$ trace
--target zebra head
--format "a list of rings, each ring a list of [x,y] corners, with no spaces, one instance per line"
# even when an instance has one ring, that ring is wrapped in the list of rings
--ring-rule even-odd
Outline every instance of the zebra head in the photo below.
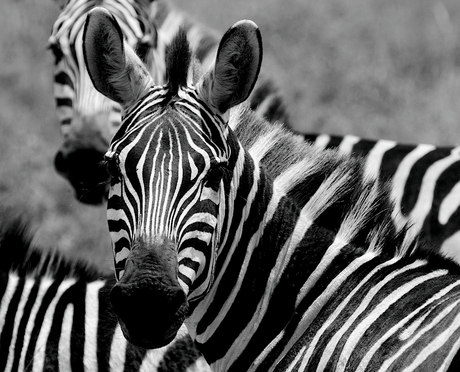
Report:
[[[115,18],[106,10],[99,8],[90,12],[85,26],[84,43],[85,62],[94,85],[100,92],[119,103],[123,109],[122,123],[105,156],[108,172],[112,175],[108,203],[108,222],[113,244],[116,276],[119,281],[112,290],[111,301],[125,335],[132,343],[146,347],[159,347],[172,339],[186,317],[191,305],[204,297],[212,282],[225,207],[225,202],[236,161],[232,156],[232,149],[239,145],[228,125],[229,110],[245,100],[251,92],[259,74],[262,56],[261,36],[257,26],[252,21],[240,21],[227,31],[220,42],[215,63],[196,83],[189,82],[191,56],[185,32],[180,32],[171,45],[167,59],[169,82],[163,86],[155,86],[152,79],[139,59],[123,39],[121,30]]]
[[[58,119],[63,139],[63,143],[55,157],[55,167],[59,173],[70,181],[79,200],[91,204],[99,204],[106,198],[107,188],[106,183],[107,175],[99,165],[114,133],[120,125],[121,111],[119,104],[100,94],[93,86],[85,67],[82,48],[83,26],[88,12],[97,5],[107,8],[117,19],[127,43],[134,48],[146,64],[151,64],[152,53],[148,53],[156,42],[156,31],[148,19],[151,0],[70,0],[62,4],[63,8],[52,29],[52,33],[49,39],[49,49],[54,53],[54,94]]]

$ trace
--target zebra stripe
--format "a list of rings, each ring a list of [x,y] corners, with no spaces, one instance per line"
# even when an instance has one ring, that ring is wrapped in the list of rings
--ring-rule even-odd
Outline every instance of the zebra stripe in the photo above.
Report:
[[[72,0],[67,3],[54,25],[48,43],[55,56],[54,74],[55,78],[55,91],[56,107],[64,140],[73,135],[71,128],[72,120],[87,119],[104,112],[110,113],[109,125],[118,126],[120,119],[120,111],[118,106],[94,90],[85,69],[81,47],[81,38],[83,26],[87,12],[99,2],[94,0]],[[147,10],[143,8],[134,1],[130,0],[117,1],[113,0],[103,3],[116,16],[120,23],[123,32],[131,46],[136,47],[143,42],[147,42],[152,36],[153,31],[145,19],[149,16]]]
[[[109,302],[109,293],[114,283],[114,279],[94,279],[103,275],[82,263],[69,261],[57,253],[47,253],[30,245],[31,238],[25,233],[20,220],[2,224],[2,236],[0,242],[0,252],[3,258],[0,269],[0,370],[5,371],[154,371],[211,371],[195,348],[184,326],[180,331],[175,341],[161,349],[149,351],[130,345],[123,336]]]
[[[54,69],[54,93],[57,115],[63,140],[63,144],[55,157],[55,168],[71,182],[79,199],[92,204],[101,203],[106,192],[106,174],[100,170],[101,153],[106,151],[109,141],[120,124],[121,112],[119,105],[108,99],[95,90],[85,68],[81,46],[81,40],[85,18],[89,10],[101,2],[96,0],[69,0],[65,5],[53,26],[51,35],[48,41],[49,47],[55,56]],[[148,21],[149,13],[149,2],[130,0],[108,0],[103,3],[118,19],[122,30],[130,45],[140,53],[147,53],[155,43],[156,33],[153,25]],[[151,57],[145,56],[146,63],[151,63]]]
[[[413,224],[413,234],[423,233],[423,237],[431,249],[438,251],[460,263],[460,251],[458,247],[460,236],[460,194],[458,190],[460,186],[457,169],[460,165],[460,147],[437,147],[427,144],[407,145],[385,140],[368,140],[353,136],[336,136],[307,134],[303,136],[306,141],[321,149],[337,149],[346,155],[363,156],[366,162],[365,173],[382,181],[390,180],[392,197],[396,205],[393,214],[393,218],[396,228],[401,229],[410,219]]]
[[[367,174],[365,161],[339,152],[307,145],[301,136],[288,132],[280,125],[267,123],[242,104],[254,84],[261,62],[261,39],[257,27],[251,21],[240,21],[227,31],[220,44],[215,66],[194,86],[187,85],[188,47],[184,33],[172,42],[172,61],[185,61],[181,67],[173,62],[167,66],[171,82],[165,87],[151,87],[139,92],[125,82],[133,80],[141,87],[150,81],[148,77],[122,69],[112,72],[123,79],[113,84],[98,72],[114,69],[110,60],[101,66],[99,57],[93,55],[95,39],[115,40],[113,45],[99,45],[101,55],[109,48],[117,59],[126,58],[132,70],[143,67],[141,62],[120,47],[121,39],[116,33],[116,19],[99,7],[91,12],[85,27],[84,48],[94,85],[107,94],[115,92],[126,113],[123,124],[111,144],[105,160],[112,173],[108,212],[118,283],[113,287],[111,301],[125,336],[137,344],[153,348],[167,341],[183,321],[214,371],[446,371],[456,368],[460,359],[460,268],[449,260],[422,250],[418,237],[405,227],[396,232],[392,219],[393,206],[387,184]],[[162,338],[150,332],[160,326]],[[159,309],[151,304],[161,300],[163,307]],[[122,228],[127,238],[118,240]]]

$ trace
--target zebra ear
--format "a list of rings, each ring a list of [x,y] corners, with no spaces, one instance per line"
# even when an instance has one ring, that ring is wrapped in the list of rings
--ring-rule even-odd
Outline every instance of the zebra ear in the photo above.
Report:
[[[90,11],[86,20],[83,36],[83,49],[85,62],[89,75],[94,86],[99,92],[118,103],[125,108],[131,105],[144,94],[147,89],[152,83],[151,77],[141,61],[136,54],[124,40],[123,33],[114,16],[107,10],[101,7],[97,7]]]
[[[254,87],[261,67],[263,51],[261,34],[257,26],[254,22],[247,20],[236,22],[224,35],[219,45],[215,65],[206,73],[201,82],[200,93],[203,99],[219,112],[224,113],[229,109],[246,100]]]

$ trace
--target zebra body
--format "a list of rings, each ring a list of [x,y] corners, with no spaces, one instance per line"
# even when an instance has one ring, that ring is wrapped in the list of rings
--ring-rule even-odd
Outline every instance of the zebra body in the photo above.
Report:
[[[174,342],[161,349],[147,351],[129,344],[123,336],[110,306],[109,295],[114,279],[99,278],[98,272],[81,263],[69,261],[57,254],[46,253],[30,246],[30,239],[18,225],[12,224],[10,229],[1,226],[4,231],[0,245],[3,261],[0,265],[0,371],[7,371],[151,371],[210,371],[183,327]]]
[[[460,332],[460,268],[450,260],[421,251],[416,237],[408,229],[395,230],[392,221],[393,206],[385,184],[366,176],[362,160],[306,145],[302,137],[288,132],[279,125],[266,123],[243,105],[257,79],[262,57],[260,33],[254,23],[242,20],[227,31],[219,46],[215,64],[196,85],[188,85],[187,73],[190,56],[185,34],[181,32],[173,42],[167,65],[170,81],[164,86],[155,85],[142,63],[124,42],[115,19],[104,8],[91,11],[85,26],[84,50],[87,67],[96,89],[118,101],[124,109],[123,122],[106,155],[106,166],[112,177],[108,205],[108,221],[113,243],[117,283],[111,291],[111,302],[125,336],[133,343],[147,347],[158,347],[169,341],[184,322],[214,371],[453,371],[459,364]],[[103,66],[98,63],[109,48],[113,53]],[[102,38],[112,42],[105,46],[94,43]],[[114,75],[102,78],[101,71],[112,71]],[[119,60],[126,62],[119,70],[115,66]],[[158,300],[163,308],[153,306]]]
[[[371,177],[377,177],[381,182],[391,181],[391,194],[396,206],[393,218],[396,227],[401,228],[411,219],[412,229],[416,234],[422,232],[427,245],[432,249],[440,252],[460,263],[460,152],[460,147],[437,147],[426,144],[408,145],[386,140],[369,140],[349,135],[343,137],[320,134],[304,134],[305,141],[313,143],[317,149],[338,149],[339,153],[349,156],[362,156],[365,160],[365,174]]]
[[[117,19],[129,45],[140,55],[155,80],[161,84],[166,80],[165,51],[169,42],[181,27],[185,27],[192,46],[197,54],[196,73],[200,71],[200,64],[206,70],[214,58],[219,39],[216,33],[200,24],[189,21],[183,14],[164,0],[153,1],[133,0],[72,0],[64,2],[62,11],[55,23],[49,41],[49,47],[55,56],[54,71],[54,96],[63,142],[55,157],[55,167],[60,174],[70,181],[79,200],[89,204],[101,204],[106,198],[107,190],[106,183],[107,175],[100,166],[111,139],[118,129],[121,121],[119,105],[113,101],[108,99],[95,90],[85,69],[81,47],[81,37],[87,13],[96,6],[102,6],[109,10]],[[267,78],[257,86],[251,98],[251,103],[258,113],[271,121],[280,120],[287,123],[287,117],[283,103],[273,83]]]

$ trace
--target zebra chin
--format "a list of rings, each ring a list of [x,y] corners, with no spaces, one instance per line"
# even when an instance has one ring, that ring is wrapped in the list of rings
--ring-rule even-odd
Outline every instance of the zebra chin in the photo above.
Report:
[[[155,349],[163,347],[169,344],[176,338],[177,334],[183,323],[183,322],[178,323],[170,328],[165,332],[161,333],[158,327],[148,328],[144,325],[140,327],[134,329],[130,328],[118,317],[118,321],[123,334],[127,341],[132,344],[136,346],[141,347],[145,349]]]
[[[110,299],[112,307],[117,317],[124,335],[127,340],[134,345],[149,349],[162,347],[170,343],[175,337],[188,314],[189,306],[186,295],[177,278],[177,259],[173,243],[165,239],[161,239],[154,243],[135,242],[126,262],[123,276],[111,290]]]

